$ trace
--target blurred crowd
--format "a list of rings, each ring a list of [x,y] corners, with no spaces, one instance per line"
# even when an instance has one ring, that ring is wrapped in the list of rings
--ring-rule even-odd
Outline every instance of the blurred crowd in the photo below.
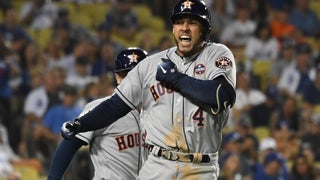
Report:
[[[0,22],[0,177],[19,178],[19,173],[15,172],[18,163],[33,164],[35,159],[38,163],[39,175],[45,177],[53,154],[61,138],[60,129],[63,122],[77,117],[85,104],[97,98],[112,94],[115,84],[113,73],[114,59],[123,48],[135,46],[145,49],[150,55],[175,45],[171,33],[170,13],[175,1],[169,0],[30,0],[24,1],[0,0],[1,15]],[[320,179],[320,112],[320,0],[205,0],[210,9],[213,29],[210,40],[225,44],[233,51],[237,64],[237,85],[236,90],[237,98],[229,120],[225,128],[219,162],[221,170],[219,179],[265,179],[273,177],[277,179]]]

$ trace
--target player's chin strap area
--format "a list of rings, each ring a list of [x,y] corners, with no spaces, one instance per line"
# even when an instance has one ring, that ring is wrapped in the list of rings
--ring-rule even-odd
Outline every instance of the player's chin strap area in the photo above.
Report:
[[[148,151],[152,154],[159,157],[163,157],[164,158],[172,161],[176,161],[192,163],[198,163],[196,164],[202,163],[206,163],[213,162],[218,160],[218,152],[214,153],[207,154],[197,153],[185,153],[181,152],[173,151],[159,147],[160,146],[148,145]]]

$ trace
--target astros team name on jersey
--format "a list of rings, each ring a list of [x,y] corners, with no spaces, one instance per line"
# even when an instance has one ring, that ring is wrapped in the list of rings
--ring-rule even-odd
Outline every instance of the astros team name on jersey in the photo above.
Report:
[[[166,94],[170,94],[174,92],[173,90],[169,89],[168,89],[164,87],[159,83],[157,83],[157,84],[150,87],[150,90],[153,97],[155,101],[161,96],[165,95]]]
[[[141,146],[143,147],[147,146],[145,144],[146,133],[142,133],[136,132],[131,134],[119,136],[114,139],[117,141],[118,146],[118,150],[121,151],[125,150],[129,148],[133,148]]]

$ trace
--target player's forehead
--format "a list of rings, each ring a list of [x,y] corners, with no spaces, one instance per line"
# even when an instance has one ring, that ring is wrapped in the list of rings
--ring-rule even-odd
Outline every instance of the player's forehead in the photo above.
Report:
[[[182,21],[199,21],[197,22],[201,23],[201,19],[199,17],[188,14],[180,14],[182,15],[178,15],[175,19],[173,23],[174,24],[178,23]]]

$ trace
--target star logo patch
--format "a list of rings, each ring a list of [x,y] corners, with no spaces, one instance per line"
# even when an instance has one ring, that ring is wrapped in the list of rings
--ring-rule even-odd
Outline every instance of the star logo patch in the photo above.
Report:
[[[182,11],[186,9],[190,9],[191,11],[191,5],[195,4],[194,3],[188,0],[187,0],[181,4],[184,6],[181,6],[181,9]]]
[[[133,63],[138,63],[138,60],[136,60],[140,57],[133,52],[130,56],[129,54],[128,56],[130,59],[130,64]]]
[[[232,62],[228,57],[222,56],[224,57],[219,57],[216,61],[215,63],[218,68],[223,69],[231,69],[232,67]]]

